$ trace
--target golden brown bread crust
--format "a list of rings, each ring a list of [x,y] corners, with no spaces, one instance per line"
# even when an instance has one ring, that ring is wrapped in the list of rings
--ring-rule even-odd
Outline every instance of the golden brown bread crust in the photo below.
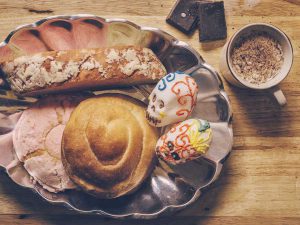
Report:
[[[110,86],[120,86],[137,84],[142,83],[152,83],[163,77],[166,73],[164,66],[150,49],[146,48],[128,46],[126,47],[119,47],[96,49],[88,49],[44,52],[39,54],[23,56],[2,62],[0,65],[12,89],[17,93],[25,95],[32,95],[46,94],[52,92],[80,89],[92,88]]]
[[[88,99],[80,103],[73,112],[64,130],[62,148],[62,159],[65,169],[72,180],[85,191],[101,198],[115,198],[130,193],[136,189],[149,174],[153,169],[155,162],[155,147],[158,136],[158,132],[156,128],[150,126],[147,122],[145,116],[145,107],[131,98],[119,95],[105,95]]]

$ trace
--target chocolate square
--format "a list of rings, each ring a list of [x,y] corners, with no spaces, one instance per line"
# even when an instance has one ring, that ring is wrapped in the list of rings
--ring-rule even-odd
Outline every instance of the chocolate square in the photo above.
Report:
[[[221,2],[199,3],[198,6],[199,19],[198,23],[199,29],[199,37],[200,41],[210,41],[224,39],[227,37],[227,31],[225,15],[224,8],[224,4],[222,0]]]
[[[196,26],[198,17],[197,14],[197,1],[193,0],[177,0],[176,4],[174,6],[170,12],[166,20],[166,22],[183,32],[183,33],[188,34],[192,32]]]

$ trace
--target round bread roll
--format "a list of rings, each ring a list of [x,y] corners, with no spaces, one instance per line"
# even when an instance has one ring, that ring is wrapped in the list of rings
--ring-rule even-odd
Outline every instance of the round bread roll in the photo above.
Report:
[[[97,97],[88,99],[80,103],[73,112],[64,130],[62,146],[62,158],[65,169],[72,180],[85,191],[95,196],[102,198],[115,198],[133,192],[142,182],[147,177],[154,167],[155,161],[155,146],[158,139],[158,132],[156,128],[150,126],[147,121],[145,115],[145,106],[132,98],[119,95],[104,95]]]
[[[34,182],[38,182],[43,188],[51,192],[58,192],[63,191],[66,189],[74,189],[76,186],[71,181],[66,173],[61,160],[61,144],[64,128],[72,112],[82,99],[85,99],[81,96],[77,96],[68,95],[64,96],[49,96],[41,99],[23,112],[13,132],[13,141],[14,149],[19,160],[24,163],[24,168],[28,171]]]

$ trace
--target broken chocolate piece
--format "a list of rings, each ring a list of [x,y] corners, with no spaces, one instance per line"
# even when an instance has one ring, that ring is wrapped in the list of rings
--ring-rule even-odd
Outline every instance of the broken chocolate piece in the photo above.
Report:
[[[225,18],[224,5],[223,1],[219,2],[203,3],[198,4],[199,18],[199,23],[198,21],[199,29],[199,35],[200,41],[210,41],[224,39],[227,37],[227,31],[226,22]]]
[[[184,33],[188,34],[192,32],[193,31],[197,24],[197,1],[193,0],[177,0],[176,4],[174,6],[168,16],[166,20],[166,22],[175,27]]]

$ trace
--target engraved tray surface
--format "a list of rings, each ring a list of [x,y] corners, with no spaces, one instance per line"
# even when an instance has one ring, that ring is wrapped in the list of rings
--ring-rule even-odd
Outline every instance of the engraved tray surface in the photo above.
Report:
[[[201,194],[201,190],[207,187],[218,178],[225,160],[232,148],[233,140],[231,120],[232,114],[228,98],[223,88],[222,82],[217,72],[201,58],[199,54],[187,44],[156,28],[142,27],[123,19],[105,19],[91,15],[75,15],[73,16],[57,16],[44,19],[32,24],[21,26],[12,31],[0,46],[0,58],[12,53],[16,54],[33,53],[51,50],[62,50],[80,48],[93,48],[120,45],[136,45],[150,48],[159,58],[169,72],[182,71],[194,77],[199,85],[198,102],[191,117],[205,119],[211,122],[211,126],[213,130],[213,140],[209,150],[203,157],[182,165],[172,166],[160,161],[151,175],[136,192],[130,195],[110,200],[97,199],[80,191],[70,190],[55,194],[47,191],[37,184],[32,183],[29,175],[15,156],[12,144],[12,131],[21,111],[28,107],[36,99],[17,97],[11,92],[5,82],[1,82],[0,95],[0,166],[4,168],[13,181],[24,187],[30,188],[50,203],[63,204],[72,209],[82,213],[92,213],[115,218],[124,218],[128,217],[141,218],[152,218],[184,208],[194,202]],[[148,85],[140,85],[138,86],[112,90],[103,90],[94,92],[95,94],[110,93],[121,93],[135,98],[145,103],[154,86]]]

